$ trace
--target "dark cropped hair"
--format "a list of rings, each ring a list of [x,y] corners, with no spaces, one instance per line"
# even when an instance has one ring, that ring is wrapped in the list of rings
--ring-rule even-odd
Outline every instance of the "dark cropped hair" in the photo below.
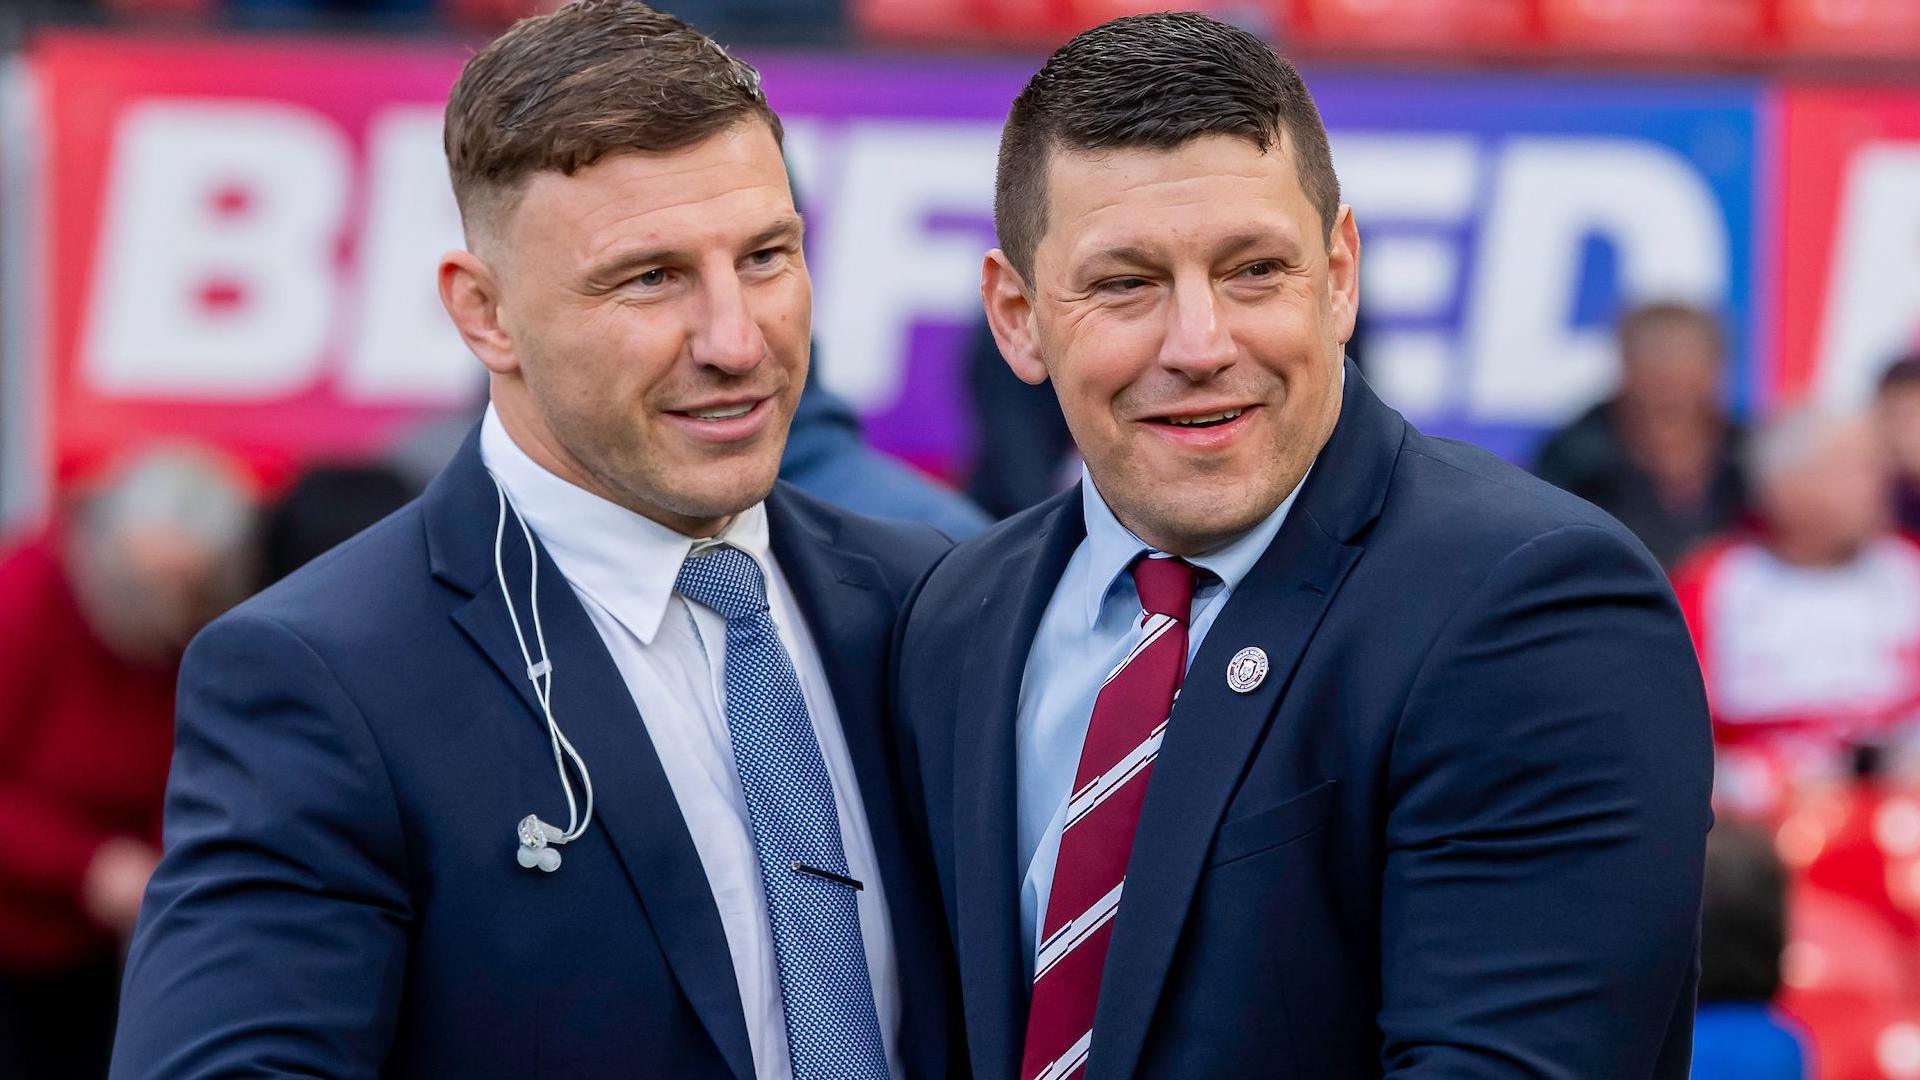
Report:
[[[757,71],[684,22],[634,0],[579,0],[548,14],[522,20],[468,61],[449,96],[443,138],[454,190],[465,224],[511,209],[530,174],[550,169],[569,175],[613,153],[681,150],[747,119],[765,121],[779,141],[783,128],[766,101]]]
[[[1878,392],[1882,394],[1895,390],[1920,385],[1920,349],[1891,362],[1882,372],[1878,386]]]
[[[1339,205],[1339,190],[1325,129],[1314,101],[1294,68],[1255,35],[1200,14],[1188,12],[1127,16],[1084,31],[1054,53],[1014,100],[1001,140],[995,194],[995,223],[1000,245],[1015,269],[1030,282],[1034,253],[1046,228],[1048,163],[1055,150],[1084,152],[1124,148],[1170,149],[1201,136],[1221,134],[1245,138],[1264,152],[1288,142],[1302,188],[1316,211],[1328,243]]]
[[[1740,1002],[1769,1002],[1778,992],[1781,980],[1781,960],[1786,938],[1787,877],[1768,830],[1724,815],[1714,826],[1707,839],[1702,913],[1701,973],[1697,996],[1701,1003]]]

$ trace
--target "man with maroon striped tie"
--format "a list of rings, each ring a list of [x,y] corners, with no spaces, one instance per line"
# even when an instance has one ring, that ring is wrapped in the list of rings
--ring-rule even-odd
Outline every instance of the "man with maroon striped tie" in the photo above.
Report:
[[[1704,695],[1683,622],[1659,566],[1612,518],[1470,447],[1425,437],[1377,398],[1342,353],[1354,325],[1360,246],[1316,107],[1294,70],[1255,37],[1196,14],[1123,18],[1086,32],[1055,53],[1014,103],[1002,141],[995,201],[1000,248],[987,255],[982,286],[990,323],[1009,366],[1029,383],[1052,382],[1087,469],[1080,486],[957,549],[921,584],[896,655],[901,770],[934,859],[958,956],[972,1065],[984,1080],[1273,1077],[1681,1078],[1688,1065],[1711,756]]]

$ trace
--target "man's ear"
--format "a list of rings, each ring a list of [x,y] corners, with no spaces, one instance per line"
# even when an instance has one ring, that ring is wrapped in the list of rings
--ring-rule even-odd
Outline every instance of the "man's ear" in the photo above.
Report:
[[[1035,386],[1045,382],[1048,376],[1036,343],[1033,321],[1034,304],[1026,283],[1000,248],[987,252],[982,269],[982,296],[988,322],[1003,358],[1015,375],[1025,382]]]
[[[1335,334],[1342,345],[1350,339],[1354,331],[1359,300],[1359,274],[1360,240],[1351,206],[1341,205],[1330,238],[1328,286],[1330,291],[1330,306]]]
[[[470,251],[461,249],[445,253],[438,264],[438,288],[443,305],[470,350],[492,373],[504,375],[518,371],[518,360],[511,337],[502,321],[499,280],[486,262]]]

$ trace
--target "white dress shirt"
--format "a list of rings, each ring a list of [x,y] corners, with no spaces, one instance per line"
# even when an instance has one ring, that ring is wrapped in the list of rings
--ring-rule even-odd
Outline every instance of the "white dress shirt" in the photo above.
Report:
[[[771,614],[795,668],[837,803],[843,844],[851,875],[866,885],[857,895],[859,920],[890,1073],[901,1076],[898,1046],[899,996],[892,932],[864,805],[819,652],[770,548],[764,503],[741,512],[719,536],[699,542],[584,490],[542,468],[517,445],[490,406],[481,425],[480,455],[574,590],[622,675],[660,760],[708,879],[728,943],[758,1080],[790,1080],[791,1071],[776,957],[746,801],[740,786],[724,709],[725,619],[673,592],[680,566],[694,548],[722,542],[753,556],[766,577]]]

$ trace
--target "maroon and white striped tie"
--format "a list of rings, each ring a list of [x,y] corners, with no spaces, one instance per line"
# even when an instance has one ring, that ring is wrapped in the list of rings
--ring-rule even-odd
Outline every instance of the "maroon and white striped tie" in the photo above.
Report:
[[[1082,1074],[1087,1060],[1100,981],[1130,852],[1150,775],[1185,668],[1195,568],[1181,559],[1142,556],[1131,566],[1145,616],[1139,640],[1107,678],[1094,704],[1061,839],[1052,887],[1043,923],[1021,1073],[1022,1080],[1062,1080]]]

